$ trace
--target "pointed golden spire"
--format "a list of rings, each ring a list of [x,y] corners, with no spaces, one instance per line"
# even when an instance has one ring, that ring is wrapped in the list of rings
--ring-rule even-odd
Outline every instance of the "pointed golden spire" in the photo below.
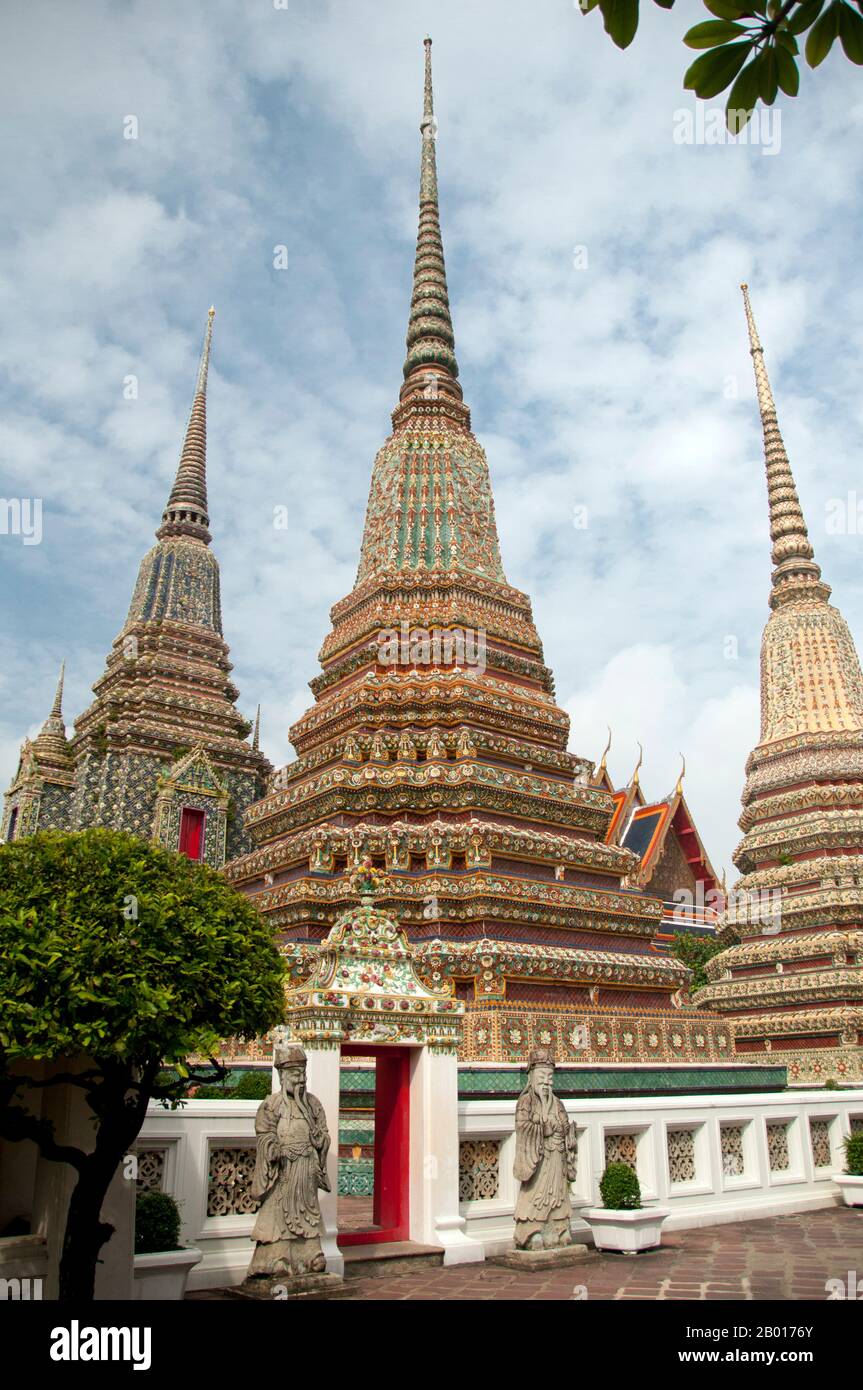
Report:
[[[260,731],[260,726],[261,706],[259,702],[257,707],[252,744],[253,751],[259,751]]]
[[[593,769],[591,780],[594,784],[598,783],[602,775],[607,769],[607,756],[610,750],[612,742],[612,732],[611,727],[607,725],[608,735],[608,739],[600,759]]]
[[[682,766],[676,785],[674,795],[677,796],[682,796],[682,785],[686,770],[686,761],[685,756],[681,752]]]
[[[831,589],[821,581],[821,571],[815,560],[785,447],[779,428],[776,410],[764,362],[763,353],[750,303],[747,284],[742,284],[742,289],[762,425],[768,490],[773,569],[770,605],[775,608],[798,597],[827,601]]]
[[[215,310],[212,306],[208,313],[208,319],[198,373],[192,407],[176,476],[160,526],[156,533],[159,540],[169,536],[187,535],[209,544],[210,540],[206,480],[206,395],[213,322]]]
[[[637,745],[639,748],[639,756],[629,784],[630,786],[635,787],[639,786],[639,773],[643,760],[643,749],[641,744],[639,741]]]
[[[431,62],[432,39],[424,39],[425,55],[424,104],[420,130],[422,135],[419,204],[419,222],[412,297],[406,343],[408,351],[404,366],[405,383],[400,392],[401,400],[416,390],[442,390],[461,399],[462,393],[457,380],[458,372],[449,302],[439,216],[435,145],[437,125],[434,113]]]

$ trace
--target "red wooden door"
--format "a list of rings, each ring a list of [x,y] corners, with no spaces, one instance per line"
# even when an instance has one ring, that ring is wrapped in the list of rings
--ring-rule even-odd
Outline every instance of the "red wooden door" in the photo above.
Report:
[[[205,815],[204,811],[192,808],[183,808],[181,814],[178,851],[193,860],[199,861],[202,857]]]
[[[343,1246],[407,1240],[409,1236],[410,1160],[410,1109],[409,1104],[410,1048],[370,1047],[365,1049],[348,1046],[343,1049],[343,1056],[375,1056],[374,1192],[373,1199],[373,1229],[340,1233],[337,1242]]]

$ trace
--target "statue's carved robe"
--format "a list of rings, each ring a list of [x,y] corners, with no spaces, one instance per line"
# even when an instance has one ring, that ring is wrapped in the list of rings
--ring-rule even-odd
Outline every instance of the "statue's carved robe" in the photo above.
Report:
[[[552,1095],[547,1103],[529,1086],[518,1099],[515,1118],[516,1142],[514,1176],[521,1183],[515,1211],[515,1245],[524,1248],[537,1233],[541,1233],[541,1244],[547,1248],[570,1242],[571,1203],[569,1186],[576,1176],[577,1149],[575,1131],[559,1098]]]
[[[321,1272],[325,1266],[320,1241],[321,1217],[317,1189],[331,1190],[326,1173],[326,1161],[330,1143],[323,1107],[316,1097],[306,1093],[301,1101],[277,1091],[265,1100],[257,1111],[255,1127],[258,1138],[255,1170],[250,1195],[261,1203],[251,1237],[257,1244],[248,1274],[264,1274]]]

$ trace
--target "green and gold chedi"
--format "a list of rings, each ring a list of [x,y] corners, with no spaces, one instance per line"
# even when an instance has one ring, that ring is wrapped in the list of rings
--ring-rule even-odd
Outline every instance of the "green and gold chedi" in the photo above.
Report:
[[[353,590],[331,610],[332,627],[319,654],[323,672],[310,683],[315,702],[290,731],[298,757],[272,779],[267,795],[246,812],[246,827],[256,847],[226,867],[229,879],[250,893],[279,930],[295,991],[319,979],[320,945],[357,900],[348,875],[366,860],[388,877],[387,911],[407,934],[421,975],[433,991],[450,985],[466,1008],[459,1056],[471,1060],[524,1061],[535,1046],[551,1048],[559,1061],[717,1061],[733,1057],[733,1032],[726,1023],[681,1005],[689,974],[679,962],[651,949],[663,910],[660,901],[621,885],[639,862],[631,851],[604,841],[615,806],[609,791],[591,784],[592,763],[567,751],[569,716],[558,706],[527,596],[508,583],[502,566],[487,459],[473,432],[458,373],[439,219],[430,40],[426,41],[419,226],[403,379],[389,437],[374,462],[357,578]]]

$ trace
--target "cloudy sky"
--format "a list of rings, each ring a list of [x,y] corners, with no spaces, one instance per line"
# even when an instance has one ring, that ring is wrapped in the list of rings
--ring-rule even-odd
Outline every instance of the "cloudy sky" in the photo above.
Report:
[[[270,0],[6,0],[0,22],[3,196],[0,242],[0,481],[4,497],[43,498],[42,543],[0,534],[4,623],[0,637],[0,778],[9,781],[23,734],[34,734],[48,711],[60,658],[67,657],[67,722],[83,710],[126,611],[139,560],[152,541],[177,460],[209,304],[217,305],[208,405],[210,513],[223,579],[225,629],[246,714],[263,702],[263,743],[274,763],[289,758],[288,726],[306,708],[331,605],[353,587],[372,458],[386,435],[400,380],[415,236],[423,34],[433,33],[443,231],[462,383],[491,466],[507,578],[529,593],[577,752],[596,757],[613,726],[612,774],[627,777],[643,741],[645,791],[667,794],[686,752],[688,798],[715,863],[731,865],[745,758],[758,733],[758,653],[769,588],[769,547],[758,422],[738,282],[749,280],[783,428],[818,558],[854,633],[863,631],[863,521],[844,536],[826,533],[827,504],[858,486],[863,293],[858,275],[863,79],[837,49],[815,74],[804,69],[799,100],[780,99],[781,126],[756,145],[681,143],[685,29],[703,14],[693,0],[668,13],[648,4],[634,46],[624,54],[568,0],[291,0],[281,9]],[[289,507],[288,530],[273,528],[273,507]],[[288,247],[288,269],[274,269],[274,246]]]

